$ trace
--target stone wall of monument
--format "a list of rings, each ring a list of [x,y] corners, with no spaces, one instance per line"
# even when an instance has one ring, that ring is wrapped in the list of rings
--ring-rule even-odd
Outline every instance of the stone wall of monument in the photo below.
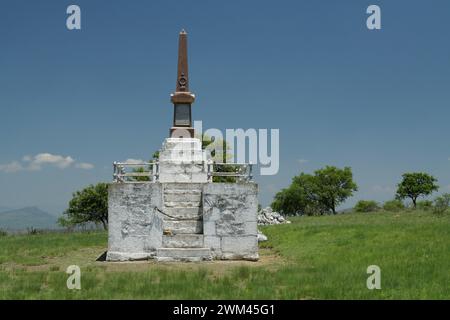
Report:
[[[108,203],[109,227],[109,232],[107,260],[112,261],[135,260],[152,258],[156,253],[156,249],[162,246],[163,221],[160,215],[155,209],[155,207],[161,208],[162,202],[162,188],[160,183],[137,183],[113,183],[109,185]]]
[[[216,259],[237,260],[243,259],[250,260],[258,260],[257,219],[257,183],[203,183],[197,184],[146,182],[135,182],[131,183],[110,183],[108,199],[109,215],[109,233],[107,261],[115,261],[136,260],[154,258],[162,260],[162,253],[179,254],[174,261],[194,261],[192,256],[184,257],[196,250],[202,254]],[[191,215],[200,216],[203,220],[198,221],[203,228],[195,229],[188,223],[197,222],[190,219]],[[180,221],[175,221],[163,215],[180,216]],[[190,229],[183,230],[182,224],[189,224]],[[198,208],[193,206],[198,197],[199,201]],[[180,207],[183,203],[186,207]]]
[[[215,258],[220,259],[235,259],[258,260],[257,222],[257,209],[258,205],[257,194],[257,185],[254,183],[209,183],[204,185],[203,192],[203,211],[204,241],[205,247],[210,247]]]

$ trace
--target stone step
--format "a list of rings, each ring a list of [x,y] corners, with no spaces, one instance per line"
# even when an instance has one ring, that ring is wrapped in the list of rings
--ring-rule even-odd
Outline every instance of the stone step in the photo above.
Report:
[[[164,192],[164,194],[173,194],[178,195],[182,194],[197,195],[201,195],[202,191],[201,189],[187,189],[189,190],[183,189],[165,189]]]
[[[202,248],[204,244],[203,239],[203,234],[176,234],[171,236],[169,235],[163,235],[162,243],[162,247],[167,248]]]
[[[177,191],[185,192],[189,192],[191,191],[195,193],[201,193],[203,184],[199,183],[167,183],[165,184],[164,185],[164,192]]]
[[[170,193],[164,192],[164,201],[167,202],[194,202],[198,204],[199,206],[201,203],[201,193],[197,193],[183,192]]]
[[[156,254],[156,261],[161,262],[174,262],[178,261],[195,262],[199,261],[212,260],[211,250],[208,248],[158,248]]]
[[[169,138],[165,140],[163,145],[162,150],[182,149],[197,150],[202,150],[202,145],[200,140],[199,139],[191,138],[193,139],[185,138],[181,139],[177,138]]]
[[[201,220],[164,220],[163,223],[163,230],[172,232],[172,234],[201,234],[203,231],[203,221]]]
[[[176,207],[195,208],[199,208],[201,204],[201,201],[164,201],[164,206],[168,208],[171,207]]]
[[[173,163],[180,164],[193,165],[200,168],[204,167],[203,161],[205,153],[201,150],[177,149],[179,150],[161,150],[159,156],[159,161],[163,166],[168,162],[171,166]]]
[[[164,215],[164,219],[169,220],[184,219],[190,219],[195,220],[202,219],[202,209],[199,207],[171,207],[167,208],[164,208],[164,212],[169,215],[176,218],[172,218],[165,216]]]

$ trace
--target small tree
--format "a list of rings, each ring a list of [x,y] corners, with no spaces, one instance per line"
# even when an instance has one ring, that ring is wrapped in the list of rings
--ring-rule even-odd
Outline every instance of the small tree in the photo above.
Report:
[[[417,198],[421,196],[425,196],[429,195],[433,192],[438,190],[437,179],[432,176],[425,173],[419,173],[406,173],[402,175],[403,179],[398,185],[396,197],[399,199],[410,198],[413,203],[413,207],[416,208],[417,206]]]
[[[354,211],[357,212],[373,212],[378,210],[379,208],[378,204],[376,201],[370,200],[361,200],[357,202],[354,208]]]
[[[86,224],[87,222],[101,223],[104,229],[107,230],[108,216],[108,207],[107,203],[108,199],[108,183],[97,183],[99,184],[89,186],[80,191],[76,191],[69,203],[69,207],[58,220],[59,224],[65,227],[69,227]]]
[[[383,205],[383,210],[387,211],[396,212],[405,209],[405,207],[402,201],[397,199],[393,199],[393,200],[386,201]]]
[[[353,182],[351,169],[348,167],[341,169],[334,167],[328,166],[323,169],[317,170],[313,175],[301,173],[300,175],[293,177],[291,185],[287,188],[282,190],[276,194],[274,201],[271,206],[276,211],[286,214],[301,214],[314,215],[312,214],[336,213],[336,207],[340,204],[357,190],[357,185]]]
[[[308,215],[321,214],[325,212],[325,209],[318,203],[315,191],[316,187],[313,175],[302,173],[300,175],[293,177],[291,185],[287,188],[283,189],[276,194],[274,200],[271,205],[272,209],[279,212],[284,215]]]
[[[336,207],[346,200],[349,197],[354,193],[352,192],[358,190],[356,183],[353,180],[352,172],[350,167],[345,167],[344,169],[340,169],[333,166],[326,166],[325,168],[315,171],[316,193],[317,191],[318,202],[324,206],[334,214],[336,214]]]
[[[450,205],[450,196],[449,192],[438,197],[434,200],[433,212],[439,214],[445,213],[448,209]]]
[[[433,209],[433,201],[429,200],[424,200],[420,201],[417,201],[417,205],[416,203],[417,208],[424,211],[428,211]]]

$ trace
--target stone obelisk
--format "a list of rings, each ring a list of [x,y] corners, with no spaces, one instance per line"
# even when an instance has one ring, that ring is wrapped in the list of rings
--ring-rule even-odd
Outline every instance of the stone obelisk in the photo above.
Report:
[[[192,117],[191,106],[195,99],[194,94],[189,91],[188,57],[187,50],[187,34],[185,30],[182,30],[179,35],[178,60],[178,64],[176,88],[175,92],[171,96],[171,100],[174,105],[174,109],[173,124],[170,130],[170,137],[176,138],[187,137],[194,138],[194,130],[192,126]]]
[[[200,139],[194,137],[194,129],[192,126],[192,119],[191,106],[195,99],[194,94],[189,91],[188,61],[187,50],[187,34],[183,29],[179,35],[178,62],[178,67],[176,88],[175,92],[171,95],[171,100],[174,106],[173,124],[170,130],[170,137],[165,139],[159,155],[159,181],[170,183],[207,183],[207,155],[202,148],[202,143]]]

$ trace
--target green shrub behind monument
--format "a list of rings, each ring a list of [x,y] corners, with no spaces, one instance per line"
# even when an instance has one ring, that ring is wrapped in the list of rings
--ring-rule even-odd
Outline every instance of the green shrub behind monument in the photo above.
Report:
[[[374,212],[378,210],[379,210],[379,206],[377,202],[372,200],[361,200],[359,201],[358,201],[354,208],[354,211],[357,212]]]

